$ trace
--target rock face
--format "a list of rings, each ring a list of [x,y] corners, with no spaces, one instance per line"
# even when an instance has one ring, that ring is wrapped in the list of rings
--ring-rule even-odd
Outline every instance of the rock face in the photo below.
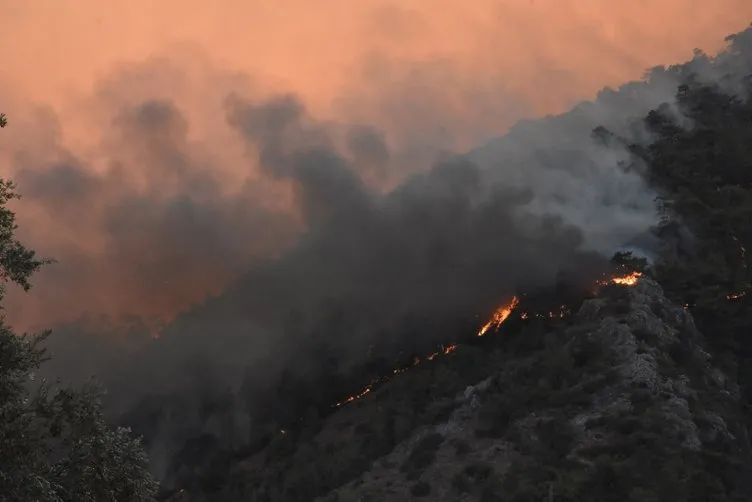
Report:
[[[410,368],[361,398],[325,416],[304,418],[296,430],[280,430],[265,446],[241,457],[237,452],[224,463],[214,463],[217,476],[211,488],[188,486],[178,495],[185,501],[326,502],[375,501],[537,501],[576,502],[739,501],[752,500],[741,480],[749,476],[749,439],[741,418],[738,387],[715,367],[689,311],[667,299],[658,283],[644,275],[634,286],[607,285],[568,316],[546,315],[547,308],[530,300],[530,312],[513,314],[498,333],[488,334],[477,344],[461,344],[451,354]]]
[[[609,300],[595,299],[585,302],[577,316],[585,323],[595,323],[593,331],[584,336],[591,337],[608,347],[620,379],[614,384],[599,390],[597,405],[587,412],[576,416],[573,422],[591,445],[595,440],[606,442],[610,431],[605,426],[586,429],[584,425],[602,417],[615,416],[633,411],[632,401],[626,397],[631,389],[645,389],[651,398],[662,399],[660,413],[673,432],[683,438],[681,445],[689,450],[700,451],[705,437],[714,442],[720,434],[730,441],[736,438],[729,432],[720,413],[735,403],[738,391],[712,364],[710,356],[702,348],[702,338],[695,327],[691,314],[686,309],[673,304],[666,299],[660,286],[650,278],[644,278],[629,290],[629,309],[623,315],[610,315],[602,311]],[[716,400],[725,401],[727,406],[716,406],[699,411],[697,417],[688,404],[700,400],[699,389],[716,394]]]
[[[688,310],[669,301],[656,281],[644,276],[634,287],[606,287],[598,297],[585,301],[566,329],[543,335],[545,341],[529,353],[510,356],[495,374],[458,394],[447,421],[420,429],[361,476],[321,500],[359,501],[376,500],[402,501],[421,499],[441,501],[474,500],[544,500],[552,494],[555,500],[663,500],[673,492],[671,500],[688,500],[705,490],[704,500],[731,500],[735,495],[725,483],[714,478],[703,458],[718,452],[742,452],[739,436],[747,433],[736,425],[738,388],[716,369]],[[403,468],[427,446],[427,438],[434,438],[429,463],[417,471]]]

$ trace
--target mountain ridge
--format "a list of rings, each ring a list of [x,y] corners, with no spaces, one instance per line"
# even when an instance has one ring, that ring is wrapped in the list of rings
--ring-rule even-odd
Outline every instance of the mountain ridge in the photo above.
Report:
[[[720,441],[733,442],[736,438],[716,409],[690,410],[690,401],[696,404],[698,391],[719,390],[729,399],[725,406],[735,406],[739,398],[738,389],[711,364],[711,358],[702,348],[700,336],[689,313],[666,299],[659,285],[652,278],[643,278],[627,292],[629,308],[617,314],[611,309],[617,298],[596,298],[585,301],[576,316],[578,324],[566,329],[565,346],[594,343],[613,357],[618,378],[610,383],[593,384],[585,370],[581,381],[563,392],[576,397],[578,387],[586,387],[593,400],[590,405],[551,430],[536,432],[542,426],[561,419],[563,402],[570,401],[552,392],[547,396],[549,408],[531,411],[525,416],[510,420],[505,431],[487,429],[489,418],[480,418],[494,403],[493,395],[502,393],[507,385],[526,385],[525,379],[495,374],[473,386],[468,386],[456,399],[457,407],[448,421],[411,438],[364,475],[319,500],[325,501],[346,500],[414,500],[427,489],[431,491],[421,496],[433,500],[507,500],[522,500],[520,493],[512,494],[509,479],[497,487],[485,482],[500,477],[540,449],[544,434],[563,434],[562,429],[569,429],[572,435],[565,459],[584,471],[595,468],[592,452],[616,441],[620,427],[636,428],[629,418],[638,406],[662,415],[667,425],[659,432],[683,438],[678,446],[689,451],[698,452],[707,442]],[[389,469],[384,466],[405,465],[420,445],[435,434],[441,435],[441,444],[434,453],[436,460],[412,483],[406,482],[398,468]],[[529,500],[543,500],[550,486],[556,500],[603,500],[587,496],[586,490],[577,491],[561,479],[544,479],[527,487]],[[662,360],[666,353],[680,353],[679,346],[690,352],[681,356],[696,360],[698,374],[668,373],[671,361]],[[653,458],[653,464],[668,463],[669,458]],[[537,458],[536,469],[550,469]],[[631,500],[639,495],[632,493],[623,498],[617,500]],[[558,453],[564,453],[568,445],[559,445]],[[516,473],[518,482],[523,482],[522,473]],[[696,390],[698,384],[709,389]],[[484,479],[477,479],[480,470]]]
[[[593,128],[592,140],[621,143],[630,153],[617,168],[638,170],[658,196],[662,222],[656,234],[656,249],[643,250],[654,259],[649,274],[630,290],[622,286],[604,287],[605,300],[586,299],[574,328],[548,320],[521,328],[520,319],[509,319],[500,337],[487,337],[479,344],[464,345],[435,364],[421,365],[334,413],[322,415],[313,402],[335,403],[338,389],[363,387],[374,371],[391,372],[390,361],[375,361],[373,367],[344,377],[327,357],[327,346],[319,347],[324,370],[286,373],[268,389],[247,388],[241,393],[256,395],[249,407],[265,415],[255,426],[265,432],[251,447],[234,448],[231,436],[238,427],[226,421],[239,397],[213,395],[205,399],[210,409],[193,438],[172,459],[175,478],[188,500],[308,501],[317,496],[340,497],[344,502],[366,496],[364,485],[377,491],[374,500],[396,486],[390,497],[424,498],[465,496],[482,500],[544,500],[551,488],[556,500],[749,500],[751,466],[748,433],[752,418],[752,345],[744,336],[752,324],[746,251],[752,244],[752,152],[751,105],[739,88],[749,89],[752,64],[751,28],[733,38],[729,50],[714,60],[699,52],[690,63],[649,72],[676,85],[674,94],[639,118],[634,127]],[[414,431],[434,427],[453,413],[457,396],[493,375],[503,366],[518,368],[503,392],[472,411],[483,440],[505,435],[513,414],[522,414],[533,397],[554,407],[545,420],[521,421],[527,431],[515,440],[517,448],[530,450],[502,471],[479,464],[449,476],[431,475],[430,467],[436,455],[446,455],[446,442],[433,432],[419,438]],[[638,388],[620,388],[607,413],[565,415],[572,403],[593,407],[593,397],[621,382]],[[565,461],[574,441],[587,436],[588,463]],[[368,479],[374,461],[394,452],[394,464]],[[706,78],[730,69],[734,71],[718,84]],[[587,333],[598,333],[610,344],[588,341]],[[546,353],[546,364],[524,365]],[[545,444],[528,439],[539,428]],[[574,365],[594,364],[591,375]],[[323,445],[315,442],[326,429],[330,432]],[[392,487],[383,487],[373,479],[392,480]],[[412,437],[416,443],[395,451]],[[472,448],[451,445],[459,453]],[[617,361],[626,373],[614,372]],[[601,445],[592,437],[610,438]],[[191,409],[188,401],[175,409]],[[306,369],[309,363],[291,358]]]

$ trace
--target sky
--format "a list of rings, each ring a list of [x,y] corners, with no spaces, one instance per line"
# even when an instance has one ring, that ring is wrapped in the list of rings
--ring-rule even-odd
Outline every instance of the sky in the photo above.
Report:
[[[372,187],[389,187],[448,151],[460,151],[504,132],[520,119],[563,112],[582,99],[592,99],[601,88],[640,78],[647,68],[687,60],[696,46],[712,53],[722,47],[724,37],[745,28],[752,19],[752,3],[744,0],[637,0],[616,3],[593,0],[358,1],[256,0],[132,0],[124,3],[89,0],[0,1],[4,42],[0,47],[0,106],[11,122],[0,136],[0,174],[17,178],[24,200],[17,205],[22,236],[44,255],[57,258],[60,263],[41,273],[29,295],[11,294],[7,313],[11,322],[23,328],[75,320],[82,315],[135,316],[164,321],[225,287],[254,261],[286,250],[302,223],[286,211],[295,195],[282,181],[265,179],[259,166],[248,164],[245,144],[226,120],[227,97],[238,93],[260,99],[286,92],[297,96],[312,116],[335,132],[343,124],[370,124],[388,140],[391,170],[362,173]],[[174,205],[165,205],[167,197],[201,199],[217,218],[200,223],[201,215],[192,215],[192,227],[181,230]],[[181,113],[158,105],[169,100]],[[167,158],[180,168],[164,170]],[[181,144],[174,152],[162,145]],[[206,234],[191,233],[197,224]],[[153,120],[163,125],[150,129]]]

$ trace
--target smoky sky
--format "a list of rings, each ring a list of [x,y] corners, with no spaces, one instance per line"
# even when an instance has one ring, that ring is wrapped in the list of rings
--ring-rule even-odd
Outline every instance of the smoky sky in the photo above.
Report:
[[[259,169],[260,177],[289,187],[290,217],[299,229],[278,255],[257,260],[226,291],[168,325],[157,342],[139,358],[138,378],[167,385],[195,385],[187,368],[198,359],[219,370],[223,385],[238,385],[249,366],[268,378],[270,366],[294,364],[300,371],[317,359],[309,355],[325,353],[346,371],[348,364],[360,364],[375,345],[391,353],[449,339],[461,320],[485,317],[497,306],[519,292],[554,285],[561,274],[586,274],[602,265],[616,249],[643,241],[650,227],[657,223],[656,194],[643,180],[645,166],[627,152],[624,142],[595,141],[592,130],[602,124],[629,142],[651,141],[639,119],[663,102],[666,114],[680,113],[673,102],[678,69],[655,69],[646,80],[602,92],[594,102],[583,103],[565,115],[518,124],[506,135],[463,154],[445,156],[388,189],[368,182],[369,166],[388,166],[391,156],[387,136],[375,126],[335,124],[317,119],[296,94],[286,93],[260,99],[241,93],[229,93],[221,107],[227,124],[242,142],[244,162]],[[734,70],[730,83],[752,70],[749,61],[738,59],[733,47],[711,67]],[[184,124],[177,117],[164,118],[169,105],[150,103],[151,112],[180,132]],[[690,65],[701,79],[713,80],[713,73],[705,70],[703,55]],[[154,138],[173,138],[176,133],[161,132]],[[681,125],[685,119],[671,115]]]
[[[438,158],[466,150],[505,131],[519,119],[561,111],[601,89],[639,76],[645,68],[687,58],[693,47],[719,48],[725,35],[744,26],[750,7],[740,0],[723,0],[710,6],[687,0],[610,6],[579,2],[475,2],[471,8],[451,2],[401,3],[373,0],[355,3],[320,2],[316,9],[296,0],[283,9],[264,0],[224,0],[216,10],[198,2],[130,2],[126,5],[42,1],[33,3],[1,2],[8,24],[4,35],[15,44],[0,48],[4,63],[0,79],[0,106],[12,119],[0,138],[3,174],[17,175],[26,199],[18,205],[22,236],[43,253],[60,261],[37,276],[34,294],[9,298],[8,318],[19,327],[46,327],[82,317],[137,317],[158,324],[223,289],[257,258],[278,254],[289,247],[300,229],[289,181],[263,172],[245,157],[243,141],[228,125],[222,103],[233,93],[259,103],[289,91],[325,127],[338,152],[354,164],[363,183],[378,191],[393,189],[412,173],[425,171]],[[558,203],[587,179],[585,172],[549,192],[535,191],[530,211],[565,212],[565,219],[585,221],[598,190],[581,190],[584,202],[576,206]],[[526,151],[557,138],[551,132],[519,135],[513,147]],[[524,188],[535,180],[522,178],[539,171],[516,168],[497,171]],[[620,224],[627,234],[640,212],[622,213]],[[621,104],[601,113],[600,121],[626,110]],[[623,178],[612,190],[640,190]],[[591,242],[609,240],[606,227]]]
[[[518,292],[552,285],[561,274],[587,274],[621,247],[641,240],[657,219],[653,192],[644,184],[643,169],[620,143],[595,142],[590,132],[600,124],[631,141],[649,142],[649,135],[635,120],[663,102],[676,122],[688,126],[673,103],[677,75],[660,67],[639,81],[645,69],[691,58],[693,46],[720,46],[724,36],[745,26],[738,19],[752,12],[746,2],[728,0],[712,4],[684,1],[606,6],[600,2],[479,2],[459,13],[451,1],[401,7],[380,2],[320,3],[315,11],[293,2],[289,9],[273,9],[268,2],[226,2],[226,8],[209,11],[198,2],[144,4],[66,9],[54,1],[7,5],[10,37],[20,49],[0,52],[7,63],[0,77],[1,107],[11,120],[0,136],[2,171],[18,182],[20,236],[42,254],[59,260],[38,275],[30,295],[10,294],[6,306],[9,321],[19,328],[53,327],[51,372],[70,378],[98,373],[125,408],[146,393],[209,385],[238,386],[249,377],[272,382],[275,370],[291,365],[302,371],[331,357],[342,370],[363,360],[372,346],[386,354],[448,340],[466,320],[481,322],[496,306]],[[709,82],[718,81],[718,68],[697,55],[694,68]],[[740,63],[729,55],[729,69]]]
[[[103,333],[120,347],[142,343],[164,327],[151,367],[201,353],[216,361],[246,365],[293,344],[306,345],[323,325],[339,322],[342,354],[356,352],[373,340],[402,336],[406,324],[483,314],[520,288],[549,284],[563,270],[587,266],[649,228],[656,221],[653,197],[622,147],[594,144],[589,131],[598,124],[637,137],[628,120],[673,97],[673,80],[635,83],[617,93],[607,90],[566,116],[517,123],[505,137],[494,140],[519,120],[562,110],[608,85],[639,77],[646,68],[690,56],[693,45],[720,44],[748,7],[742,2],[718,2],[713,17],[693,2],[666,2],[646,20],[643,5],[581,8],[582,2],[480,2],[460,15],[450,3],[403,7],[372,1],[345,8],[326,1],[313,12],[302,4],[279,10],[264,2],[237,3],[227,0],[227,8],[209,12],[196,2],[161,3],[144,16],[145,5],[66,9],[52,2],[5,6],[17,51],[3,50],[2,108],[12,119],[0,138],[3,172],[17,180],[23,199],[18,205],[21,237],[58,263],[39,273],[33,293],[8,297],[8,319],[20,328],[58,326],[61,359],[72,333]],[[90,359],[110,350],[108,341],[91,346]]]
[[[388,161],[389,151],[378,131],[358,125],[345,132],[338,147],[337,129],[313,117],[299,98],[289,93],[258,101],[233,93],[224,101],[225,120],[245,145],[245,162],[260,169],[261,175],[290,187],[291,218],[300,229],[276,256],[267,256],[253,263],[224,292],[166,326],[159,340],[137,358],[138,370],[127,379],[130,386],[143,379],[153,391],[160,385],[194,385],[186,365],[198,359],[221,371],[223,383],[236,382],[247,367],[284,365],[293,360],[304,368],[308,355],[322,350],[346,371],[349,364],[361,363],[369,345],[389,352],[448,341],[459,322],[485,317],[519,291],[554,285],[559,274],[589,272],[604,262],[615,249],[606,249],[645,232],[657,220],[652,195],[637,173],[627,173],[608,155],[612,149],[594,145],[586,128],[576,145],[546,155],[533,149],[518,165],[510,163],[509,170],[551,171],[551,182],[559,184],[571,176],[578,183],[619,183],[623,177],[641,186],[641,192],[600,188],[607,195],[585,202],[596,215],[585,221],[567,219],[539,204],[550,194],[523,179],[514,185],[498,175],[498,167],[481,165],[469,156],[457,155],[438,160],[426,170],[409,175],[393,189],[381,190],[368,184],[357,162]],[[139,107],[136,117],[145,114],[176,131],[161,130],[151,136],[161,153],[183,127],[169,104],[148,103],[148,110]],[[582,191],[598,191],[596,186],[583,186],[581,191],[559,193],[558,205],[582,204]],[[621,213],[640,214],[605,236],[600,220],[619,220]],[[243,227],[245,233],[273,231],[270,227]],[[529,179],[540,185],[546,176],[530,174]],[[140,212],[127,207],[124,215]],[[355,136],[369,141],[353,142]]]

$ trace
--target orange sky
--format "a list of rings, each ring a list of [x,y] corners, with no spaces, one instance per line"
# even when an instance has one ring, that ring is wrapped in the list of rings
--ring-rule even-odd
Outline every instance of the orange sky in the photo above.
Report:
[[[202,48],[221,67],[267,74],[322,105],[339,95],[343,86],[363,86],[363,61],[369,54],[378,54],[389,60],[423,61],[442,59],[456,63],[459,76],[485,79],[502,77],[513,91],[535,101],[537,112],[557,110],[572,100],[589,96],[604,85],[638,77],[645,67],[686,58],[694,47],[717,48],[725,35],[744,28],[752,16],[752,5],[742,0],[637,0],[629,2],[603,2],[599,0],[477,0],[470,2],[443,0],[360,0],[356,2],[337,0],[218,0],[214,2],[191,0],[132,0],[128,2],[102,2],[94,0],[37,0],[33,2],[0,1],[3,14],[2,78],[22,87],[27,97],[55,103],[71,91],[87,90],[97,78],[123,60],[141,60],[179,42],[193,42]]]
[[[107,130],[114,104],[156,95],[177,100],[190,124],[190,137],[215,145],[230,179],[244,180],[237,166],[241,148],[227,139],[219,102],[243,74],[243,86],[259,92],[290,91],[298,93],[319,118],[376,123],[396,144],[419,145],[431,154],[443,148],[463,148],[507,128],[521,117],[563,111],[578,100],[592,98],[600,88],[640,77],[645,68],[687,60],[696,46],[712,52],[720,48],[726,35],[744,29],[752,19],[752,3],[747,0],[633,0],[625,3],[596,0],[477,0],[466,2],[443,0],[317,0],[133,0],[118,2],[95,0],[0,0],[3,28],[0,49],[0,109],[9,112],[11,124],[0,137],[0,173],[10,173],[8,158],[20,144],[44,156],[41,127],[49,127],[64,145],[82,155],[110,140]],[[226,276],[211,282],[212,273],[200,273],[188,281],[195,293],[158,307],[142,308],[142,294],[126,294],[121,278],[103,286],[93,272],[85,284],[89,294],[71,288],[58,307],[51,307],[53,287],[30,302],[39,304],[26,315],[59,320],[81,311],[80,305],[99,305],[105,311],[157,314],[160,308],[172,312],[223,286]],[[23,207],[21,224],[38,226],[29,232],[35,245],[61,252],[70,240],[96,254],[97,226],[76,233],[44,219],[34,207]],[[29,118],[31,104],[43,104],[66,117],[59,126]],[[128,71],[157,56],[173,61],[175,72]],[[108,163],[107,159],[90,163],[92,170]],[[97,263],[98,274],[106,264]]]

